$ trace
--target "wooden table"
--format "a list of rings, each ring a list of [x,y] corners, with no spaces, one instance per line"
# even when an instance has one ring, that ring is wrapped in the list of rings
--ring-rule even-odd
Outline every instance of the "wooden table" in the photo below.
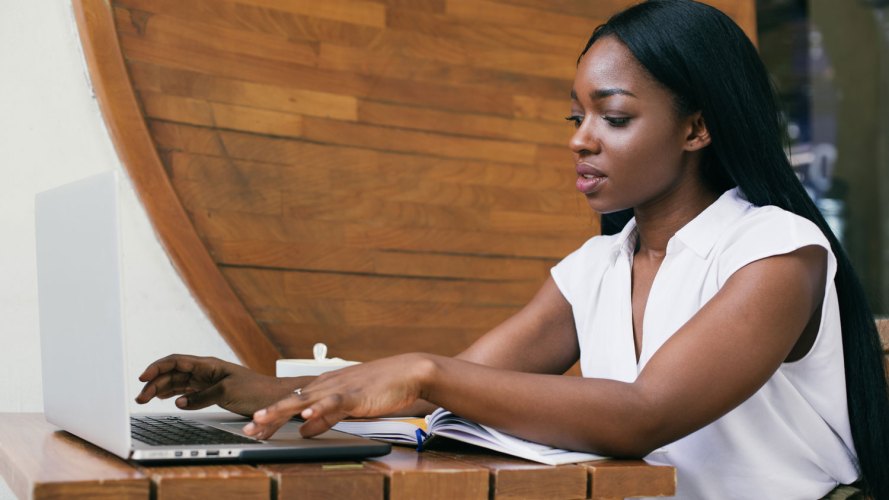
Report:
[[[554,467],[534,463],[458,444],[420,453],[407,448],[395,447],[390,455],[361,461],[294,463],[145,467],[118,458],[48,424],[40,413],[0,413],[0,471],[14,493],[23,499],[52,498],[193,499],[197,498],[232,499],[402,499],[621,498],[639,496],[672,496],[675,491],[675,471],[672,467],[652,466],[640,461],[612,460]]]

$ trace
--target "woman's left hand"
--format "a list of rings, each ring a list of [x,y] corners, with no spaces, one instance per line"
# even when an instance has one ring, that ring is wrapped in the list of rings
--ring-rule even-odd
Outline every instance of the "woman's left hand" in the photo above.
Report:
[[[254,413],[252,422],[247,424],[243,429],[246,434],[256,439],[267,439],[296,414],[306,420],[299,430],[304,437],[311,437],[326,431],[339,421],[347,417],[373,417],[394,413],[409,406],[417,400],[423,398],[423,389],[436,365],[428,354],[404,354],[361,364],[322,374],[301,390],[270,406]]]

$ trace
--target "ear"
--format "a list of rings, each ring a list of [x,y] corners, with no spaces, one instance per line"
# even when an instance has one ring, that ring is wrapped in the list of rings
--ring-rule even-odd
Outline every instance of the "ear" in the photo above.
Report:
[[[701,112],[698,111],[687,117],[688,133],[686,137],[684,149],[687,151],[695,151],[703,149],[711,143],[711,138]]]

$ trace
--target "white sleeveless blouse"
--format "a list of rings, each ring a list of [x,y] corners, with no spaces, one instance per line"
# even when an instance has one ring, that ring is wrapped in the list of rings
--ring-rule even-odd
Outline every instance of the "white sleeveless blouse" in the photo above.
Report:
[[[633,382],[662,344],[707,303],[735,271],[754,261],[812,245],[824,247],[829,254],[828,275],[820,327],[813,348],[800,360],[783,364],[764,386],[742,404],[713,423],[665,447],[667,452],[650,457],[649,462],[676,465],[678,477],[676,498],[709,500],[736,499],[818,499],[840,483],[853,483],[859,476],[847,410],[839,309],[834,282],[836,260],[825,237],[811,221],[773,206],[756,207],[742,198],[738,189],[731,189],[679,231],[668,242],[666,255],[652,286],[644,317],[644,335],[638,365],[636,361],[632,327],[631,272],[636,236],[635,220],[630,221],[619,235],[593,237],[550,271],[559,289],[572,307],[580,348],[582,376]]]

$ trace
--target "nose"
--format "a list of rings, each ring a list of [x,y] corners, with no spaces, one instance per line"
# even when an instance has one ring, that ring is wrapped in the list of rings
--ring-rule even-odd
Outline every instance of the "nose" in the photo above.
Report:
[[[591,154],[597,154],[600,150],[600,145],[594,129],[594,120],[588,118],[583,120],[576,129],[569,142],[569,147],[574,154],[582,157]]]

